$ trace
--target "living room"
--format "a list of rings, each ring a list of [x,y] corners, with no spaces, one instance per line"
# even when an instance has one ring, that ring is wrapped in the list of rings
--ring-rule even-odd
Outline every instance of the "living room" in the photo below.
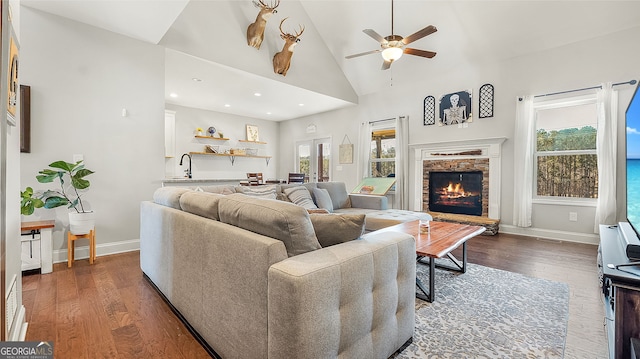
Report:
[[[495,60],[477,49],[484,43],[470,30],[458,34],[459,40],[448,43],[438,39],[452,21],[464,22],[465,18],[430,19],[423,15],[410,15],[412,25],[402,29],[406,34],[434,22],[439,31],[414,46],[439,52],[434,59],[404,57],[388,71],[379,71],[379,58],[336,60],[344,55],[375,48],[377,44],[361,32],[368,19],[358,20],[357,30],[348,36],[358,39],[359,47],[341,49],[339,54],[322,32],[333,19],[301,18],[306,30],[293,58],[290,72],[281,80],[303,88],[326,93],[347,103],[342,108],[279,122],[182,106],[167,99],[165,58],[171,43],[156,45],[25,6],[14,7],[14,28],[20,39],[20,83],[31,86],[31,153],[18,154],[17,130],[8,128],[7,159],[10,169],[4,189],[10,194],[29,185],[36,186],[35,175],[50,162],[82,154],[88,167],[95,171],[87,201],[98,214],[98,256],[139,249],[139,202],[149,200],[167,175],[167,168],[184,169],[164,159],[164,109],[176,111],[177,121],[185,121],[184,129],[211,126],[223,129],[226,137],[244,139],[245,123],[257,125],[272,157],[269,165],[259,162],[194,159],[194,174],[236,179],[259,166],[267,178],[282,178],[294,170],[296,141],[331,137],[332,157],[338,158],[338,147],[346,136],[357,144],[361,123],[407,115],[409,122],[409,147],[415,149],[430,143],[503,138],[499,218],[502,232],[594,244],[599,240],[593,230],[595,207],[533,204],[533,227],[524,229],[513,225],[515,119],[517,98],[600,85],[604,82],[622,82],[637,78],[638,37],[640,30],[636,3],[603,1],[561,5],[551,1],[549,13],[568,14],[559,10],[588,6],[584,16],[573,13],[564,19],[566,33],[600,25],[597,15],[605,16],[606,30],[591,36],[574,36],[569,43],[561,43],[560,35],[544,31],[544,26],[509,49],[514,55]],[[476,118],[466,126],[423,126],[423,98],[470,89],[475,97],[481,84],[490,83],[496,88],[493,118]],[[58,224],[54,231],[54,262],[66,261],[65,210],[41,211],[33,218],[55,218]],[[355,188],[363,174],[357,160],[332,168],[331,179]],[[256,74],[276,78],[271,72],[270,56],[281,44],[273,40],[259,53]],[[243,40],[246,25],[238,21],[231,25],[214,25],[231,33],[233,49],[251,50]],[[345,68],[372,73],[370,87],[349,83],[338,62]],[[7,199],[6,238],[19,232],[17,205]],[[624,220],[623,156],[618,156],[618,220]],[[224,66],[238,60],[240,69],[250,61],[244,54],[240,59],[220,59],[230,53],[219,54],[210,48],[197,55],[219,59]],[[623,85],[615,87],[619,94],[618,114],[623,114],[635,87]],[[8,258],[20,248],[7,243],[7,278],[19,271],[19,261]],[[499,4],[484,3],[500,13],[514,26],[526,16],[510,13]],[[312,13],[331,13],[320,2],[303,5],[293,1],[291,6]],[[410,199],[416,196],[414,160],[408,170]],[[325,53],[304,53],[312,42],[326,42]],[[244,14],[257,12],[251,3],[230,2]],[[313,73],[324,73],[332,79],[319,85]],[[398,2],[396,17],[409,16],[400,12],[401,6],[410,7],[411,2]],[[181,144],[186,151],[196,151],[200,143]],[[538,37],[536,52],[522,50],[533,43]],[[324,58],[327,63],[307,62],[312,56]],[[387,3],[378,15],[388,21]],[[619,120],[618,138],[624,134],[624,121]],[[577,221],[568,221],[569,212],[577,212]],[[432,62],[439,67],[437,72],[427,70]],[[203,12],[193,23],[207,21]],[[188,4],[184,12],[195,12],[194,5]],[[550,45],[540,45],[540,38],[549,40]],[[183,27],[173,35],[188,34]],[[405,63],[411,64],[412,71],[402,69]],[[284,1],[279,12],[287,15]],[[387,34],[383,25],[375,30]],[[313,124],[315,133],[306,132]],[[278,30],[274,21],[270,30]],[[462,62],[452,59],[458,54]],[[194,133],[187,133],[190,142]],[[623,150],[619,139],[619,154]]]

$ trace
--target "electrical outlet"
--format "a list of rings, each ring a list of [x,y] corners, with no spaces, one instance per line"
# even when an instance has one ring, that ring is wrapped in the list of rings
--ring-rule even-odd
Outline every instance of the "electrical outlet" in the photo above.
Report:
[[[577,222],[576,221],[578,220],[577,216],[578,218],[577,212],[569,212],[569,221]]]

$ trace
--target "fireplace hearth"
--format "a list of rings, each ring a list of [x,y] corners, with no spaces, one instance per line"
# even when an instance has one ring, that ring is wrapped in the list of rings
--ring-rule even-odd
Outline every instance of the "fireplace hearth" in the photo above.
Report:
[[[449,171],[445,172],[435,171],[429,171],[429,211],[480,216],[483,214],[482,198],[483,196],[483,171],[470,171],[466,172],[456,171]]]

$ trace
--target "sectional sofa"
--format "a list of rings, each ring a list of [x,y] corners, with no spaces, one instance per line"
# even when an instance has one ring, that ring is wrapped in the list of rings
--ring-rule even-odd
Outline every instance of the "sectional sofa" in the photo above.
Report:
[[[191,189],[167,186],[157,190],[153,200],[141,203],[141,268],[145,275],[213,354],[225,358],[387,358],[411,340],[414,328],[415,282],[415,243],[412,236],[397,232],[363,234],[366,214],[377,210],[364,207],[366,213],[345,210],[356,204],[381,202],[381,198],[363,198],[346,195],[335,186],[335,200],[350,201],[344,208],[332,203],[334,214],[311,214],[303,206],[272,198],[266,199],[263,189],[250,189],[255,193],[236,193],[250,190],[226,187]],[[277,189],[282,195],[288,187],[283,186]]]

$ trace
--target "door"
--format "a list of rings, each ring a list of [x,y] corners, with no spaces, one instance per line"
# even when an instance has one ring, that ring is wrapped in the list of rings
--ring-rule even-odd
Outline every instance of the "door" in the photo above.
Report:
[[[331,138],[319,138],[310,140],[300,141],[296,142],[296,172],[305,173],[305,182],[326,182],[330,181],[331,158]]]

